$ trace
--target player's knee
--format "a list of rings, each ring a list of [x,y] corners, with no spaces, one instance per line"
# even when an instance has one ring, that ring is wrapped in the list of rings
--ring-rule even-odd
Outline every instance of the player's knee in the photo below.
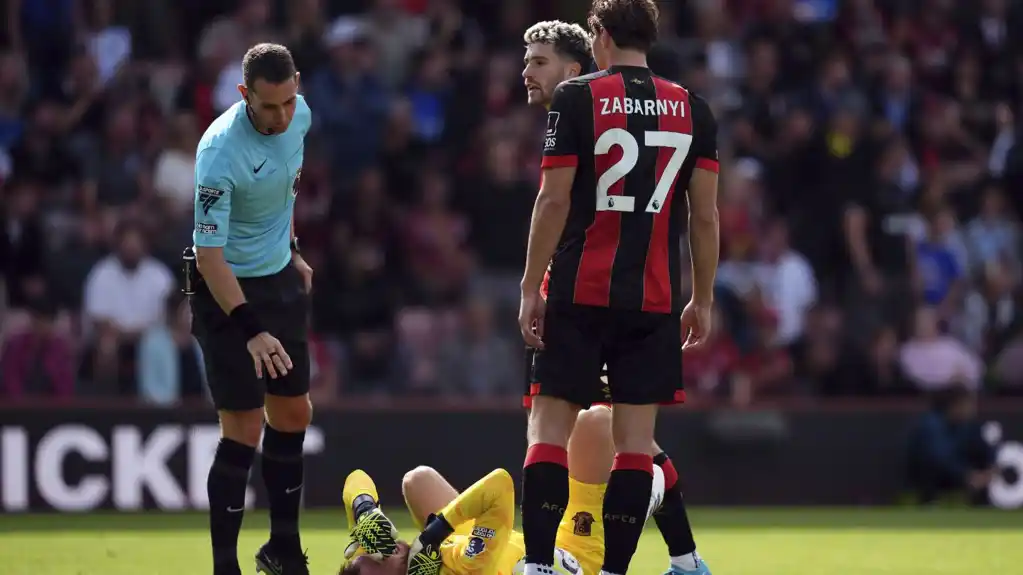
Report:
[[[546,396],[535,396],[529,415],[527,434],[527,440],[530,445],[541,443],[567,447],[568,441],[574,427],[578,406],[557,398]]]
[[[267,421],[275,429],[287,432],[300,432],[308,428],[312,419],[312,405],[308,395],[293,397],[273,396],[267,395],[265,408]]]
[[[615,451],[611,433],[612,418],[610,410],[604,407],[597,406],[581,412],[576,419],[576,425],[569,442],[569,473],[575,479],[583,483],[598,484],[606,482],[614,457]]]
[[[581,433],[591,437],[605,437],[608,442],[612,442],[612,412],[608,407],[602,406],[594,406],[588,409],[580,411],[576,418],[575,428],[572,434]]]
[[[427,466],[418,466],[405,474],[402,481],[402,492],[407,502],[410,498],[415,498],[417,493],[424,491],[427,486],[432,483],[436,483],[441,476],[434,468]]]
[[[495,490],[503,492],[508,491],[514,492],[515,488],[513,479],[509,472],[503,468],[498,468],[489,473],[486,479],[489,485],[492,485]]]
[[[242,411],[219,411],[219,417],[222,437],[226,438],[239,443],[253,447],[259,444],[262,433],[264,420],[262,411],[257,409]]]
[[[612,431],[613,441],[617,453],[641,453],[645,454],[649,451],[654,438],[654,431],[657,412],[657,405],[616,405],[612,416]]]

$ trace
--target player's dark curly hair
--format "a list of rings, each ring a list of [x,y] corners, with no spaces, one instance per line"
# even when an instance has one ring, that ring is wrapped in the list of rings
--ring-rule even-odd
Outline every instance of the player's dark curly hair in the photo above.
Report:
[[[594,35],[605,29],[619,48],[638,50],[646,52],[657,42],[659,10],[654,0],[593,0],[587,23]]]
[[[251,90],[257,79],[262,79],[268,83],[279,84],[293,78],[297,72],[292,55],[287,47],[279,44],[267,43],[261,43],[250,48],[244,56],[242,62],[244,83]]]
[[[527,29],[523,36],[523,40],[526,45],[537,43],[551,45],[559,56],[565,57],[586,67],[591,58],[591,47],[589,34],[578,24],[568,23],[558,20],[539,22]]]

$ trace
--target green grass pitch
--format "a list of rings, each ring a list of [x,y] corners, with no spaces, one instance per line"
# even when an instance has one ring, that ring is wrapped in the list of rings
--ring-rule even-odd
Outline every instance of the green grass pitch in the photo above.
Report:
[[[913,509],[697,509],[691,513],[700,551],[716,575],[828,575],[844,573],[855,575],[1023,574],[1023,517],[1022,513],[940,508],[919,510]],[[0,571],[7,575],[205,575],[211,572],[204,514],[136,514],[40,515],[0,515]],[[341,511],[307,511],[303,517],[304,545],[309,549],[312,575],[334,575],[346,540]],[[656,530],[650,528],[644,536],[630,572],[640,575],[660,575],[666,563],[665,549]],[[254,571],[251,555],[265,539],[267,520],[265,513],[248,512],[240,545],[243,569]],[[389,513],[409,535],[411,522],[392,508]]]

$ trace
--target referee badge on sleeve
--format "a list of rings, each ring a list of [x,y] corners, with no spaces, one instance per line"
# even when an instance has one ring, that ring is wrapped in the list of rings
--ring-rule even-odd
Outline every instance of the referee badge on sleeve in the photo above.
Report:
[[[201,185],[197,187],[198,201],[202,207],[203,213],[207,215],[210,208],[219,201],[224,194],[223,190]]]

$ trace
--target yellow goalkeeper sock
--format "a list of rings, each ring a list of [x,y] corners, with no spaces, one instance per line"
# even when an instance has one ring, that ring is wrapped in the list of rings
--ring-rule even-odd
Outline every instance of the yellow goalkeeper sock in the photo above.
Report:
[[[349,531],[354,528],[356,520],[354,507],[357,499],[361,496],[368,496],[372,499],[374,503],[378,503],[379,499],[377,489],[371,477],[365,472],[361,470],[355,470],[349,474],[345,482],[343,490],[343,499]]]

